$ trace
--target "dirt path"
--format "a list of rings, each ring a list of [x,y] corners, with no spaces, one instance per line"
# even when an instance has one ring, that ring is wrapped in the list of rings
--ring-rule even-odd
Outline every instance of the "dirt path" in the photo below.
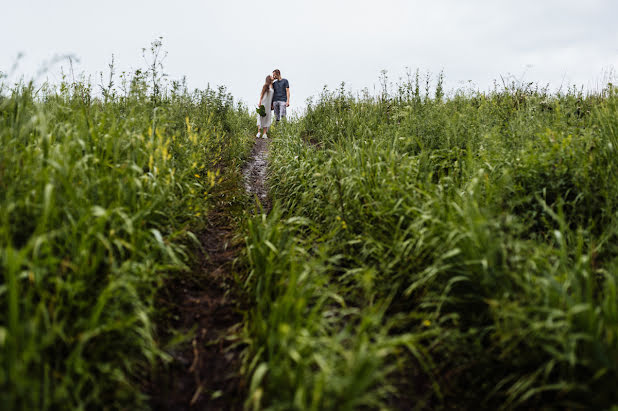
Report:
[[[266,211],[270,210],[271,203],[268,194],[267,188],[265,183],[267,171],[267,160],[269,141],[270,140],[258,138],[255,142],[251,156],[251,160],[247,164],[243,170],[246,191],[250,194],[257,197],[261,203],[264,210]]]
[[[244,244],[234,237],[235,229],[232,216],[228,207],[223,203],[208,214],[208,228],[198,237],[204,250],[198,254],[197,263],[190,275],[176,277],[170,280],[161,294],[159,304],[167,311],[168,327],[193,336],[192,341],[180,345],[172,354],[173,362],[155,377],[149,390],[153,400],[152,407],[156,410],[241,410],[245,396],[245,387],[239,373],[241,363],[240,354],[243,348],[236,336],[242,325],[241,307],[236,294],[232,266]],[[246,192],[259,198],[264,209],[269,209],[270,205],[265,184],[267,162],[268,140],[257,139],[249,161],[243,170]]]

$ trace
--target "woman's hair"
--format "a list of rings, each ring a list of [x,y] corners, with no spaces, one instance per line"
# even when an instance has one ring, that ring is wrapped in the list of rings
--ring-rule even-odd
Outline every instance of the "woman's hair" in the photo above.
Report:
[[[262,89],[261,94],[262,95],[266,93],[270,87],[273,81],[271,76],[269,74],[267,77],[266,75],[265,83]]]

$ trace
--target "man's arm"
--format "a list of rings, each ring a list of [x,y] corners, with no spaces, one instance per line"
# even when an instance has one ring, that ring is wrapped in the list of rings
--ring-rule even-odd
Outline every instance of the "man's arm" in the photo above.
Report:
[[[290,103],[290,91],[289,87],[287,88],[286,89],[286,97],[287,95],[286,107],[289,107]]]

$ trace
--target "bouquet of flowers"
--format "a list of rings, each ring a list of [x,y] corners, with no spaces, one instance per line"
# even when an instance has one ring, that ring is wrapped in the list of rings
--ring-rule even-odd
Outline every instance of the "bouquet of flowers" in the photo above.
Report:
[[[266,115],[266,110],[264,105],[260,105],[259,108],[256,109],[256,111],[261,117],[265,117]]]

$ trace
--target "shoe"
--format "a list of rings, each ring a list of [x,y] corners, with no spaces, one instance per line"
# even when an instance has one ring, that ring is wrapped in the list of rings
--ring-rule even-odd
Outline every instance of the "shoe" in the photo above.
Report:
[[[256,135],[256,138],[260,138],[261,134],[259,131]]]
[[[265,132],[262,136],[263,139],[268,139],[268,137],[266,133]]]

